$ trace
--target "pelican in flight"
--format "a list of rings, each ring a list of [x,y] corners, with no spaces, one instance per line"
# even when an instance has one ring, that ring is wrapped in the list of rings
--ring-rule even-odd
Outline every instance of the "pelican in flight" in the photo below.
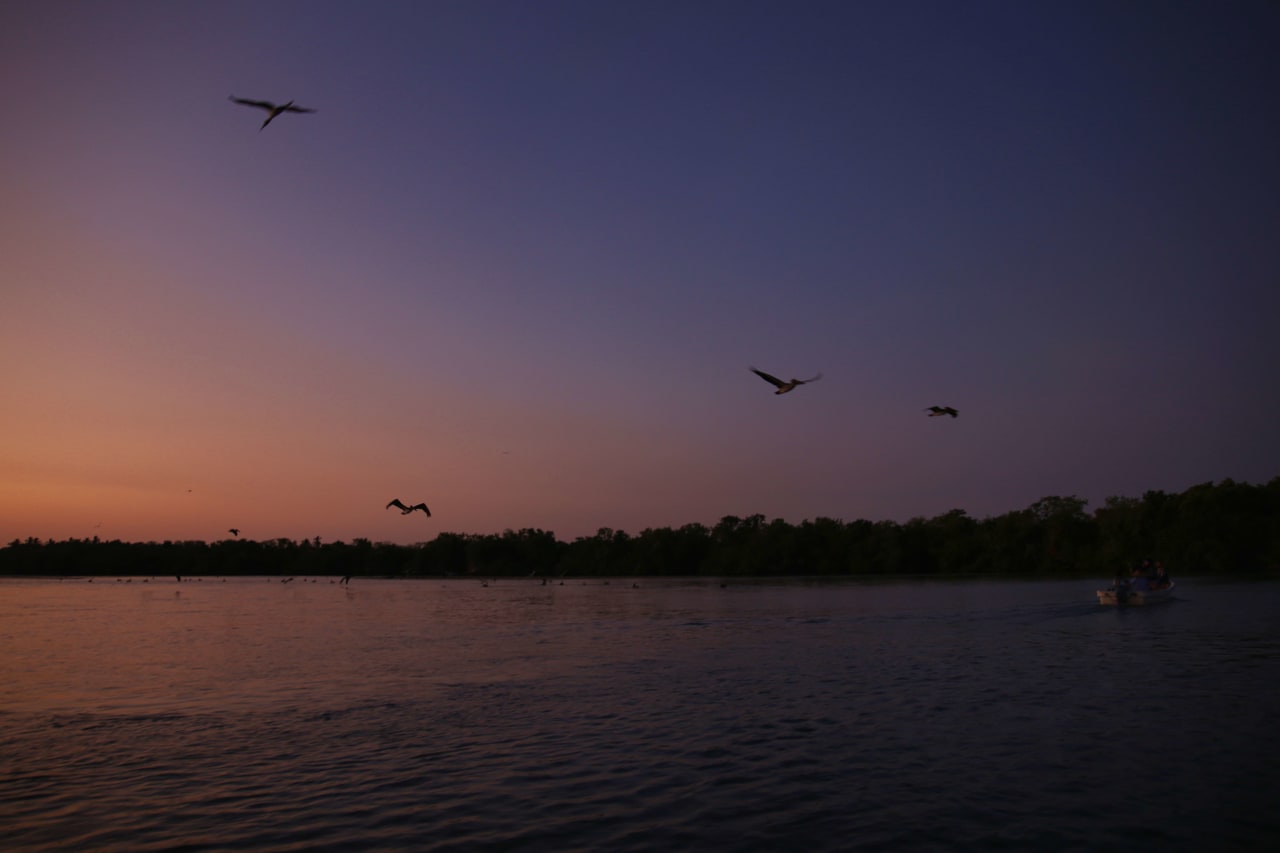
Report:
[[[260,131],[266,127],[273,119],[285,112],[306,113],[313,113],[317,110],[295,106],[292,100],[280,106],[267,101],[259,101],[228,96],[230,100],[239,104],[256,107],[267,110],[269,114],[260,127]]]
[[[402,511],[402,515],[407,515],[416,510],[422,510],[427,517],[431,517],[431,512],[425,503],[419,503],[411,506],[407,506],[398,499],[393,499],[387,504],[385,508],[397,507]]]
[[[232,528],[227,531],[233,535],[233,536],[238,537],[239,531],[240,530],[236,528]]]
[[[806,380],[792,379],[789,381],[783,381],[769,374],[755,368],[751,367],[751,371],[776,387],[775,394],[783,394],[788,392],[801,385],[816,381],[822,378],[821,372],[814,377]]]
[[[924,410],[930,412],[929,417],[934,417],[948,415],[955,419],[958,415],[958,411],[954,408],[948,406],[944,407],[936,406],[932,406]]]

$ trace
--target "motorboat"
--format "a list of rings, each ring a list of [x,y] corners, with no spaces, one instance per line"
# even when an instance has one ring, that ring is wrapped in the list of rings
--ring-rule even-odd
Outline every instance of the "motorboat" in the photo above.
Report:
[[[1114,606],[1140,606],[1165,602],[1172,600],[1175,583],[1171,580],[1166,587],[1153,588],[1144,584],[1134,584],[1127,581],[1121,581],[1106,589],[1096,590],[1099,604]]]

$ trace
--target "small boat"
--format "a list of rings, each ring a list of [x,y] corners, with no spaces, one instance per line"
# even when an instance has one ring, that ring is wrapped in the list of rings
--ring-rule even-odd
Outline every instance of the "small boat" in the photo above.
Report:
[[[1168,585],[1157,589],[1135,587],[1128,583],[1115,584],[1111,588],[1096,590],[1099,604],[1114,606],[1140,606],[1166,602],[1172,600],[1175,583],[1171,581]]]

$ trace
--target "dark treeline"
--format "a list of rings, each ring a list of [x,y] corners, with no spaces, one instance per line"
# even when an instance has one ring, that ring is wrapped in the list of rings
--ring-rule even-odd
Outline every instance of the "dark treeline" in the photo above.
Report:
[[[712,527],[700,524],[644,530],[635,536],[605,527],[592,536],[561,543],[551,532],[531,528],[492,534],[441,533],[433,541],[403,546],[357,539],[350,543],[280,539],[128,543],[93,539],[59,541],[15,540],[0,551],[0,573],[10,575],[254,575],[559,577],[624,576],[719,576],[997,575],[1018,576],[1111,575],[1145,557],[1162,560],[1173,574],[1280,573],[1280,479],[1258,486],[1230,481],[1197,485],[1177,495],[1153,490],[1138,498],[1111,497],[1090,513],[1078,497],[1045,497],[1025,509],[979,520],[960,510],[904,523],[815,519],[795,525],[757,515],[725,517]]]

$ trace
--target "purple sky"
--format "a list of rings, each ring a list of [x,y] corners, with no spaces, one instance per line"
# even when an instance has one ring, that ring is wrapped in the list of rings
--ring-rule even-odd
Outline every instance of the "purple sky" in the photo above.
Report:
[[[441,531],[483,533],[537,526],[568,540],[605,526],[630,531],[760,513],[772,518],[910,519],[961,508],[978,518],[1023,508],[1045,495],[1076,495],[1090,501],[1229,478],[1260,483],[1280,474],[1280,339],[1280,6],[1274,3],[954,2],[75,2],[12,0],[0,6],[0,278],[0,539],[97,536],[132,540],[301,537],[419,542]],[[229,102],[228,95],[315,107],[257,130],[266,113]],[[825,377],[780,398],[748,366],[784,377]],[[383,510],[390,497],[430,504],[434,518]],[[932,404],[956,406],[959,419],[925,417]]]

